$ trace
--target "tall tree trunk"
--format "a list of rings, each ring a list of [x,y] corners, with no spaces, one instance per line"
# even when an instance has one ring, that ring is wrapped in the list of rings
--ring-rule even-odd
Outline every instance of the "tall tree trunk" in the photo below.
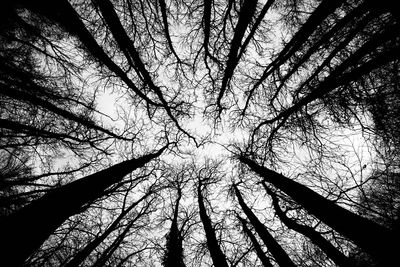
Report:
[[[132,90],[149,104],[157,106],[160,106],[149,98],[137,87],[127,75],[106,53],[101,46],[97,43],[95,39],[86,27],[77,13],[67,0],[52,1],[48,0],[39,0],[35,1],[21,0],[19,2],[21,6],[28,9],[37,14],[39,14],[58,24],[69,33],[79,38],[79,39],[85,47],[88,53],[92,55],[96,60],[98,62],[106,66],[113,72]]]
[[[166,39],[167,39],[168,45],[172,54],[174,55],[177,60],[177,62],[181,63],[181,60],[175,50],[173,45],[169,29],[169,26],[167,14],[167,6],[165,1],[163,0],[158,0],[162,17],[162,19],[164,27],[164,31]]]
[[[184,267],[185,265],[183,259],[183,254],[182,237],[181,232],[178,226],[179,203],[182,196],[182,193],[179,187],[177,192],[178,196],[175,203],[173,218],[171,224],[170,230],[167,237],[166,248],[166,252],[163,263],[164,267]]]
[[[134,46],[134,45],[123,26],[114,8],[114,6],[110,0],[94,0],[94,2],[99,8],[101,13],[120,49],[125,55],[128,61],[130,62],[140,78],[151,88],[157,96],[161,102],[163,107],[178,129],[187,135],[195,142],[196,142],[195,138],[193,137],[180,126],[177,120],[173,114],[171,109],[161,90],[161,88],[154,83],[150,74],[146,68],[145,65],[140,57],[139,53]]]
[[[285,212],[283,212],[279,205],[279,201],[277,196],[263,182],[263,185],[267,192],[272,198],[274,208],[279,218],[288,228],[293,230],[307,237],[327,255],[338,267],[350,267],[355,266],[355,263],[353,262],[327,240],[319,233],[311,227],[304,225],[299,224],[294,220],[286,216]]]
[[[268,257],[267,257],[262,249],[261,245],[258,242],[256,238],[251,231],[247,226],[247,222],[242,218],[239,216],[237,216],[242,225],[243,230],[244,232],[249,238],[252,243],[257,255],[264,267],[273,267]]]
[[[294,267],[296,266],[281,246],[269,232],[266,227],[262,224],[256,216],[247,205],[244,200],[239,190],[235,184],[234,187],[235,193],[238,200],[239,204],[260,237],[263,241],[266,246],[275,259],[279,266],[286,267]]]
[[[253,40],[255,34],[257,30],[264,18],[266,14],[270,9],[273,4],[274,4],[275,0],[268,0],[263,7],[259,15],[255,20],[252,26],[250,31],[242,45],[241,45],[239,53],[237,57],[238,57],[239,60],[243,55],[245,53],[246,49],[249,44],[251,40]]]
[[[73,257],[64,267],[76,267],[80,265],[95,249],[97,247],[115,230],[117,229],[117,227],[123,218],[134,208],[142,201],[146,198],[151,194],[154,192],[150,191],[149,192],[129,206],[129,207],[120,213],[120,214],[114,221],[101,235],[97,237],[88,244]]]
[[[28,125],[13,121],[4,119],[0,119],[0,128],[14,131],[15,132],[27,134],[27,135],[32,136],[46,138],[53,138],[59,140],[63,140],[67,139],[78,142],[82,142],[83,143],[88,141],[84,140],[83,140],[73,136],[63,133],[58,133],[52,132],[29,125]]]
[[[59,106],[37,96],[33,93],[27,93],[26,91],[36,92],[35,91],[38,87],[36,84],[32,85],[20,85],[27,91],[12,89],[7,85],[0,82],[0,94],[7,96],[11,98],[29,103],[33,105],[41,107],[60,116],[64,118],[78,123],[90,129],[97,130],[119,139],[125,139],[108,130],[98,125],[97,125],[88,118],[81,117],[67,110],[60,108]]]
[[[203,47],[205,51],[205,63],[207,63],[207,57],[211,57],[214,61],[218,62],[210,53],[209,49],[209,45],[211,30],[211,16],[212,10],[213,0],[203,0],[203,6],[204,6],[202,22],[203,26],[204,34]]]
[[[138,213],[135,218],[131,219],[127,225],[126,225],[124,230],[116,238],[103,252],[97,259],[93,264],[92,267],[98,267],[107,266],[106,264],[107,262],[118,248],[124,240],[126,236],[127,236],[131,229],[138,220],[140,218],[145,215],[149,213],[151,213],[151,208],[150,210],[151,203],[154,199],[154,198],[149,201]]]
[[[141,167],[153,159],[159,156],[167,147],[167,145],[157,152],[122,162],[111,167],[52,190],[39,199],[35,201],[18,211],[3,219],[0,223],[0,250],[3,254],[2,261],[7,262],[13,266],[20,266],[31,254],[37,250],[46,239],[67,219],[71,216],[80,212],[84,205],[93,201],[102,196],[108,187],[122,180],[124,176]]]
[[[242,40],[245,34],[247,28],[253,18],[257,5],[258,0],[244,0],[240,10],[239,17],[238,21],[235,27],[234,35],[231,41],[231,44],[225,69],[219,94],[217,100],[217,105],[221,112],[222,110],[221,101],[225,92],[229,82],[240,59],[238,56],[238,52],[242,44]]]
[[[267,182],[273,185],[287,194],[304,208],[323,222],[351,240],[355,242],[358,246],[383,263],[388,262],[395,259],[396,251],[394,244],[397,239],[390,230],[351,212],[320,195],[307,187],[265,167],[261,166],[254,161],[244,156],[239,156],[239,160],[260,176]]]
[[[216,235],[210,218],[208,217],[204,203],[204,201],[201,190],[201,185],[200,181],[197,189],[199,210],[201,220],[205,231],[208,249],[215,267],[228,267],[228,265],[225,256],[222,251],[218,243]]]
[[[278,56],[265,68],[264,72],[260,78],[254,86],[252,90],[253,91],[264,82],[269,75],[278,68],[296,52],[306,41],[309,37],[316,29],[321,23],[324,20],[342,4],[345,0],[330,1],[332,0],[322,0],[307,20],[280,52]]]

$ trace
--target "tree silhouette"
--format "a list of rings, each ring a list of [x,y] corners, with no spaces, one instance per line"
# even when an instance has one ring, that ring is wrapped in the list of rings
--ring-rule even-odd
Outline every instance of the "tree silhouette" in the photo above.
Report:
[[[318,0],[166,1],[94,0],[90,1],[4,0],[0,8],[0,263],[6,266],[255,266],[392,266],[399,262],[393,244],[399,236],[399,116],[399,98],[400,14],[393,1],[353,0]]]
[[[290,258],[284,250],[278,243],[271,234],[265,226],[260,221],[247,205],[244,200],[237,186],[233,184],[236,196],[241,207],[258,234],[263,241],[265,245],[274,257],[279,266],[295,266]]]
[[[228,266],[225,256],[221,249],[211,220],[208,214],[206,209],[204,197],[202,191],[202,187],[204,186],[204,182],[202,181],[202,177],[200,176],[198,181],[197,190],[199,210],[200,218],[203,225],[206,237],[207,242],[207,246],[213,262],[214,266]],[[212,176],[216,174],[211,171],[204,170],[209,174],[204,178],[213,178],[209,176]],[[210,182],[207,181],[206,185]],[[200,172],[201,174],[201,169]]]
[[[11,251],[4,255],[13,255],[10,253],[18,247],[20,255],[16,262],[17,265],[35,251],[61,223],[69,217],[79,212],[84,205],[102,196],[107,188],[120,180],[126,175],[136,169],[141,167],[152,159],[156,158],[164,151],[166,147],[161,148],[158,152],[135,159],[132,159],[118,164],[111,167],[50,191],[42,197],[3,219],[1,223],[2,235],[4,241],[2,251]],[[23,226],[24,222],[29,222],[29,226]],[[23,239],[30,240],[21,245]],[[71,199],[66,202],[65,199]],[[12,262],[10,258],[9,262]]]

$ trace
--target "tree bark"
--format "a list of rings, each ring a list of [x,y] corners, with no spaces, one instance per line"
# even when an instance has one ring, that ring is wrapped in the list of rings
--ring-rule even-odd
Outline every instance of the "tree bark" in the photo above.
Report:
[[[245,51],[248,45],[253,38],[259,26],[263,20],[266,14],[270,9],[273,4],[274,4],[275,0],[268,0],[263,7],[263,8],[253,24],[249,34],[247,36],[245,40],[241,46],[238,56],[239,60],[241,58]]]
[[[26,102],[31,104],[37,106],[41,107],[68,120],[73,121],[82,125],[90,129],[93,129],[104,133],[118,139],[125,139],[116,134],[98,125],[86,118],[77,115],[67,110],[60,108],[59,106],[39,97],[33,93],[28,93],[24,91],[20,90],[11,89],[7,85],[0,82],[0,94],[17,100]],[[25,84],[27,85],[22,85],[26,91],[30,92],[34,92],[40,88],[36,85],[29,85]]]
[[[83,143],[88,142],[87,140],[83,140],[69,135],[64,133],[56,133],[52,132],[29,125],[27,125],[17,122],[9,120],[4,119],[0,119],[0,128],[5,129],[11,130],[14,132],[26,134],[26,135],[31,136],[46,138],[53,138],[59,140],[63,140],[68,139],[76,142],[80,142]]]
[[[159,0],[159,4],[162,17],[162,19],[164,27],[165,36],[167,40],[169,48],[170,48],[171,52],[175,57],[180,64],[181,62],[181,60],[175,50],[173,45],[169,29],[169,26],[167,14],[167,8],[166,4],[164,0]]]
[[[151,203],[147,203],[147,205],[142,208],[138,213],[135,218],[131,219],[127,224],[122,232],[115,239],[103,252],[98,258],[92,265],[92,267],[96,267],[109,266],[105,264],[107,263],[107,262],[118,248],[124,240],[134,225],[141,217],[149,213],[151,213],[151,210],[149,210]],[[149,201],[155,200],[153,199]]]
[[[327,0],[323,0],[313,12],[304,24],[285,46],[276,58],[267,66],[259,80],[254,86],[252,90],[253,91],[266,80],[267,77],[280,66],[288,59],[301,47],[320,24],[324,20],[344,2],[344,0],[336,1]]]

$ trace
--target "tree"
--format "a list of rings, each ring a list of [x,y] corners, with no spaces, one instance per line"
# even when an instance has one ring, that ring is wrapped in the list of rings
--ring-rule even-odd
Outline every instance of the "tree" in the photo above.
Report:
[[[355,214],[343,208],[314,192],[308,188],[282,175],[259,165],[253,161],[241,155],[239,159],[250,167],[255,172],[261,176],[267,182],[272,184],[287,194],[311,213],[325,223],[352,240],[358,245],[382,262],[393,262],[389,258],[393,256],[392,248],[387,241],[394,237],[389,230],[369,220]],[[365,233],[366,228],[370,234],[366,238]]]
[[[206,209],[204,197],[201,189],[211,181],[206,181],[207,177],[209,179],[214,178],[210,175],[216,175],[211,171],[204,168],[203,171],[206,172],[205,177],[199,176],[199,179],[197,187],[197,195],[198,199],[199,211],[200,218],[204,228],[205,236],[206,234],[207,246],[210,254],[214,265],[220,267],[228,266],[225,256],[221,249],[211,220],[208,214]],[[205,179],[204,181],[201,180]]]
[[[392,1],[352,0],[318,0],[166,1],[95,0],[89,1],[5,0],[0,9],[0,252],[6,264],[38,266],[79,265],[146,266],[150,265],[181,266],[275,266],[356,265],[385,266],[397,261],[395,249],[388,245],[398,237],[398,187],[396,181],[399,175],[398,101],[400,34],[400,14]]]
[[[84,205],[102,196],[107,188],[113,184],[121,180],[124,176],[147,163],[151,160],[158,157],[167,147],[167,145],[155,153],[149,154],[136,159],[136,158],[120,163],[102,171],[95,173],[49,192],[39,199],[26,206],[20,210],[2,219],[1,223],[2,235],[2,251],[7,252],[3,257],[10,257],[6,262],[13,262],[17,265],[19,265],[40,246],[59,225],[69,217],[79,212]],[[20,256],[18,259],[13,259],[12,252],[18,248]],[[24,239],[30,240],[22,246],[21,243]],[[30,222],[28,226],[24,225],[26,222]],[[64,199],[69,199],[68,203]],[[47,222],[44,225],[43,221]]]
[[[0,182],[1,194],[0,198],[1,208],[0,217],[6,216],[19,208],[30,201],[29,196],[24,196],[16,192],[18,187],[17,186],[21,181],[20,177],[29,176],[32,170],[28,162],[29,160],[27,156],[23,154],[23,151],[17,151],[15,150],[10,153],[2,153],[2,158],[0,176]],[[15,157],[15,155],[20,155],[20,157]]]
[[[273,266],[270,261],[268,257],[267,257],[262,249],[261,245],[258,242],[256,238],[248,227],[247,224],[246,220],[245,220],[238,215],[238,219],[241,223],[243,228],[243,230],[247,236],[248,236],[252,243],[256,252],[258,257],[262,263],[264,267],[268,267]]]
[[[132,203],[129,207],[123,209],[117,218],[113,221],[111,225],[109,225],[105,231],[90,242],[81,250],[69,261],[65,265],[65,267],[69,267],[78,266],[92,253],[95,248],[107,238],[111,233],[117,229],[120,223],[139,203],[143,201],[147,198],[154,193],[154,189],[150,188],[147,193],[140,198],[136,201]],[[135,221],[144,214],[137,214],[134,220],[131,221]],[[125,207],[125,202],[124,205]]]
[[[296,221],[288,217],[284,211],[280,208],[279,201],[277,194],[270,189],[266,186],[265,182],[262,182],[263,186],[271,197],[275,211],[280,220],[285,224],[288,228],[298,232],[307,237],[317,246],[338,266],[355,266],[355,263],[353,262],[334,246],[328,241],[319,233],[311,227],[297,223]]]
[[[165,255],[163,261],[164,266],[178,266],[182,267],[186,266],[184,262],[183,247],[183,232],[184,222],[181,227],[178,224],[179,208],[180,202],[182,198],[182,190],[186,182],[184,176],[183,178],[178,174],[174,181],[173,179],[172,185],[176,191],[176,197],[175,204],[173,207],[173,214],[170,229],[167,235],[166,240],[166,250]]]
[[[264,225],[260,221],[247,205],[244,200],[236,184],[233,185],[235,192],[235,194],[242,209],[246,215],[260,237],[263,241],[265,245],[268,249],[275,259],[279,266],[296,266],[293,262],[282,247],[279,244]]]

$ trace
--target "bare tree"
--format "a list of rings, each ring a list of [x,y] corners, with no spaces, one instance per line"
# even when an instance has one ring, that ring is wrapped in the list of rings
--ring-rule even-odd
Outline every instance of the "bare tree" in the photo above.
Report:
[[[204,197],[202,192],[203,188],[210,182],[206,179],[210,180],[212,175],[216,174],[211,170],[204,168],[200,170],[199,179],[197,187],[197,193],[199,209],[200,218],[203,225],[207,241],[207,247],[210,254],[213,262],[215,266],[228,266],[225,256],[221,249],[211,220],[208,214],[206,209]],[[201,171],[205,172],[205,177],[202,177]]]
[[[246,215],[260,237],[263,241],[265,245],[268,249],[275,259],[279,266],[296,266],[285,251],[268,230],[260,221],[247,205],[244,200],[236,184],[233,185],[235,192],[235,194],[241,207],[243,211]]]
[[[257,239],[248,227],[247,224],[248,223],[245,219],[241,218],[238,214],[238,219],[241,223],[243,228],[243,230],[247,236],[248,236],[251,241],[253,245],[257,255],[260,260],[265,267],[269,267],[273,266],[271,263],[270,259],[267,256],[263,250],[261,246],[258,242]]]
[[[0,9],[0,249],[3,260],[12,265],[53,266],[95,265],[132,266],[162,265],[169,266],[247,266],[260,264],[267,266],[389,265],[397,260],[395,248],[390,245],[399,236],[398,191],[396,180],[399,175],[399,83],[400,13],[392,1],[352,0],[283,0],[279,1],[165,0],[150,1],[110,0],[77,1],[73,0],[4,0]]]
[[[263,182],[262,184],[272,199],[273,205],[276,213],[280,219],[288,228],[298,232],[303,235],[307,237],[327,255],[338,266],[355,266],[355,263],[353,262],[327,240],[317,231],[311,227],[297,223],[296,221],[288,217],[284,211],[280,208],[279,201],[277,194],[267,187],[267,185]]]
[[[123,177],[134,170],[143,166],[151,160],[158,157],[168,146],[164,146],[163,148],[154,153],[120,163],[102,171],[93,174],[51,191],[39,199],[26,206],[20,210],[8,216],[1,221],[2,237],[3,235],[2,249],[5,253],[5,257],[10,257],[9,262],[14,262],[15,265],[19,265],[39,247],[59,225],[69,217],[80,212],[84,205],[102,196],[107,188],[115,183],[120,181]],[[18,249],[20,256],[16,260],[12,255],[12,251]],[[22,246],[21,244],[22,240],[30,240]],[[29,221],[29,226],[24,224]],[[69,198],[69,202],[64,200]],[[47,222],[44,225],[43,221]]]
[[[304,207],[306,210],[337,231],[352,240],[359,246],[382,262],[391,261],[392,247],[387,241],[394,238],[392,233],[388,229],[377,224],[352,212],[341,207],[330,200],[327,199],[303,185],[296,182],[278,173],[259,165],[254,161],[243,156],[239,156],[240,161],[247,165],[267,182],[272,184],[290,196],[294,200]],[[366,237],[365,233],[366,228],[370,234]]]

